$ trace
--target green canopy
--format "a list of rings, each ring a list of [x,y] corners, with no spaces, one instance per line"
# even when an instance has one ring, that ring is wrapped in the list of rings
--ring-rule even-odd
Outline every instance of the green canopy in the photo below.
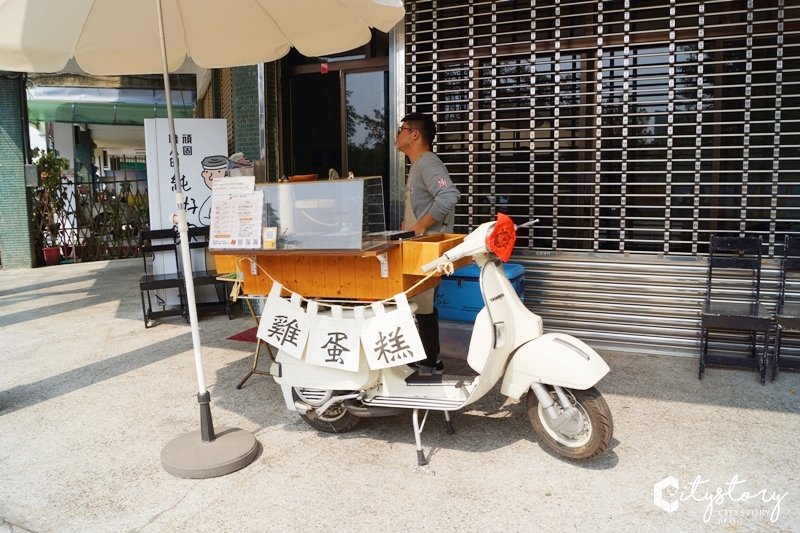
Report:
[[[73,102],[42,99],[40,100],[28,100],[29,121],[34,122],[57,122],[114,125],[143,125],[146,118],[167,118],[167,105],[137,103],[113,102]],[[192,118],[193,110],[191,106],[174,105],[173,112],[175,118]]]

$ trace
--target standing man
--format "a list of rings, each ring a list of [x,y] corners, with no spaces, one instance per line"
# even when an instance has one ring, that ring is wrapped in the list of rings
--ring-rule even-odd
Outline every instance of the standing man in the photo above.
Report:
[[[451,180],[444,164],[431,150],[432,142],[436,134],[436,126],[431,116],[419,113],[412,113],[402,118],[402,126],[398,131],[396,138],[396,147],[408,157],[411,163],[405,190],[405,211],[401,229],[413,231],[418,236],[439,233],[452,233],[454,222],[454,212],[460,193]],[[419,374],[441,374],[444,366],[439,358],[439,336],[438,313],[434,305],[435,287],[409,299],[418,305],[416,316],[421,340],[427,356],[426,360],[420,361]]]

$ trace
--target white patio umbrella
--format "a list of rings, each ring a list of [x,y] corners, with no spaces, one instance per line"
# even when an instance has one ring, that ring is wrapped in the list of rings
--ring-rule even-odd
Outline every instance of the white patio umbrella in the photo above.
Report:
[[[0,0],[0,71],[47,73],[61,71],[72,57],[86,73],[97,75],[145,74],[163,73],[176,175],[180,174],[168,73],[180,68],[188,57],[203,68],[219,68],[258,64],[275,60],[285,55],[293,47],[306,56],[319,56],[349,50],[369,42],[371,26],[387,33],[406,14],[401,0]],[[177,437],[162,450],[162,464],[168,472],[183,477],[213,477],[233,472],[249,464],[257,453],[257,442],[251,433],[234,428],[221,428],[215,433],[209,407],[210,397],[205,384],[185,212],[180,188],[176,195],[177,214],[173,218],[180,232],[182,260],[186,268],[186,289],[197,375],[202,429]]]

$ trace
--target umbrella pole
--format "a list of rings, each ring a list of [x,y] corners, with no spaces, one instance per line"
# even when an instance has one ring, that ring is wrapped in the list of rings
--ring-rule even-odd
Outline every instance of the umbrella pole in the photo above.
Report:
[[[207,478],[221,476],[243,468],[255,458],[258,450],[258,442],[252,434],[237,428],[219,428],[219,432],[215,434],[210,407],[210,394],[206,388],[203,366],[188,233],[188,226],[183,194],[171,95],[161,0],[156,0],[161,48],[164,82],[170,137],[177,188],[175,199],[177,212],[173,216],[173,223],[177,225],[180,237],[180,246],[190,323],[198,386],[198,401],[200,408],[201,430],[187,433],[172,440],[161,452],[162,465],[170,474],[186,478]]]

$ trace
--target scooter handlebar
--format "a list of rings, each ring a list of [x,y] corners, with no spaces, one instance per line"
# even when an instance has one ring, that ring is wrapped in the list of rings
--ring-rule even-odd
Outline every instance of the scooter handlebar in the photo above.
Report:
[[[424,275],[431,271],[436,269],[439,265],[449,261],[444,255],[424,265],[422,265],[421,270]]]

